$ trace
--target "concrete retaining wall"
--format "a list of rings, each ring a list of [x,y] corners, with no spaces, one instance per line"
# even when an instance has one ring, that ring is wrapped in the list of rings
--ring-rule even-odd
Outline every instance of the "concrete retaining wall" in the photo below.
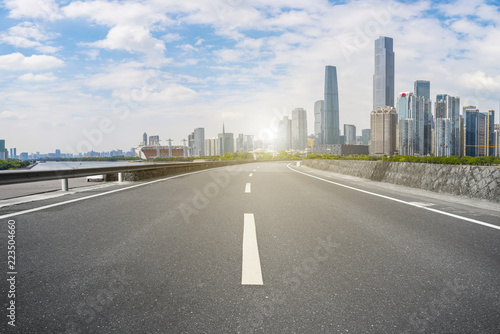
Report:
[[[500,203],[500,168],[496,167],[472,166],[466,166],[396,162],[374,161],[340,160],[309,159],[302,162],[305,166],[352,176],[432,191],[457,195],[486,200]]]
[[[202,170],[212,168],[236,165],[241,164],[248,163],[254,161],[216,161],[218,162],[194,163],[191,164],[193,165],[185,166],[172,167],[170,164],[168,167],[151,170],[140,171],[130,172],[123,173],[123,181],[136,181],[159,177],[179,174]],[[118,181],[118,173],[112,173],[110,174],[106,174],[106,181]]]

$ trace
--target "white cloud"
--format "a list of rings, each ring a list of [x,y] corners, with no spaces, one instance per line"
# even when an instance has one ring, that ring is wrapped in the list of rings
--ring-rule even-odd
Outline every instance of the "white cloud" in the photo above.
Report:
[[[169,33],[162,36],[162,39],[166,41],[168,43],[174,42],[179,40],[183,38],[182,37],[180,34],[176,33]]]
[[[40,74],[27,73],[19,77],[19,80],[29,82],[41,82],[54,81],[57,79],[52,73]]]
[[[20,53],[11,53],[13,54],[1,55],[0,58],[0,70],[9,71],[23,71],[27,70],[32,71],[40,71],[60,67],[64,65],[63,61],[53,56],[41,55],[34,55],[27,57]]]
[[[0,34],[0,42],[6,43],[18,48],[34,48],[43,53],[55,53],[62,48],[48,45],[41,43],[58,37],[58,34],[50,33],[46,32],[43,28],[38,25],[31,22],[23,22],[8,29],[8,33]]]
[[[147,28],[140,26],[121,25],[111,28],[105,40],[98,41],[90,44],[92,46],[114,50],[125,50],[131,52],[139,51],[145,53],[162,53],[165,49],[164,43],[157,39],[152,37],[150,32]]]
[[[0,112],[0,119],[5,120],[21,120],[26,118],[26,116],[16,112],[10,111],[6,110],[8,111],[4,111]]]
[[[5,7],[10,10],[9,17],[17,19],[25,18],[40,19],[45,19],[51,21],[58,19],[62,17],[60,13],[59,8],[55,0],[5,0]]]

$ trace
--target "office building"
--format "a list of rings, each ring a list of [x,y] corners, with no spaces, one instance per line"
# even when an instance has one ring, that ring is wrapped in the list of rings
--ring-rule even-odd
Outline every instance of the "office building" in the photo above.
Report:
[[[146,131],[145,133],[144,131],[142,144],[143,146],[147,146],[148,144],[147,138],[148,139]]]
[[[306,110],[302,108],[296,108],[292,110],[292,129],[291,133],[292,141],[292,149],[299,151],[305,150],[307,146],[307,119]]]
[[[344,144],[349,145],[355,145],[357,141],[356,138],[356,127],[353,125],[348,124],[344,124]]]
[[[495,148],[495,155],[496,157],[500,157],[500,126],[499,124],[495,124],[494,129]]]
[[[234,151],[234,138],[233,133],[226,133],[225,130],[225,126],[223,123],[223,132],[218,134],[218,141],[219,147],[218,152],[219,150],[219,155],[223,155],[227,153],[233,153]]]
[[[375,155],[393,155],[396,149],[396,128],[398,117],[395,108],[388,106],[380,107],[371,112],[371,129],[370,150],[370,154]]]
[[[370,143],[370,129],[362,129],[362,144],[365,145],[369,145]]]
[[[254,136],[252,135],[244,135],[243,146],[243,152],[250,152],[254,151]]]
[[[219,147],[218,138],[211,138],[205,140],[204,150],[205,152],[205,156],[215,156],[219,155]]]
[[[338,87],[336,66],[325,66],[324,107],[324,113],[322,131],[322,144],[340,144],[339,104]]]
[[[290,150],[292,147],[292,120],[290,120],[288,116],[284,116],[283,119],[278,122],[277,138],[276,149],[277,151],[286,150]]]
[[[432,121],[431,102],[423,96],[417,96],[411,92],[403,92],[399,94],[397,103],[398,125],[398,152],[402,155],[427,155],[432,153]]]
[[[466,106],[462,109],[465,116],[466,147],[465,150],[466,155],[474,157],[489,156],[493,156],[495,147],[494,126],[494,111],[490,110],[486,113],[480,113],[478,109],[474,106]]]
[[[1,139],[3,140],[0,140],[0,160],[6,160],[8,158],[8,154],[6,149],[5,146],[5,140]]]
[[[375,66],[373,80],[373,110],[377,110],[378,107],[388,106],[393,107],[394,105],[394,85],[395,63],[395,56],[393,50],[393,39],[389,37],[379,37],[375,42]]]
[[[422,80],[418,80],[414,82],[414,94],[417,96],[422,96],[428,100],[430,100],[430,82],[428,81]]]
[[[188,135],[190,156],[196,157],[200,157],[205,156],[205,135],[204,128],[195,128],[193,134],[192,132],[189,136]]]
[[[460,156],[461,149],[460,149],[463,144],[460,139],[460,98],[451,96],[446,94],[436,94],[435,111],[435,115],[436,121],[441,118],[449,119],[450,123],[451,135],[451,146],[449,150],[448,149],[449,156],[455,155],[456,156]],[[437,142],[435,146],[437,150]],[[438,155],[436,151],[436,155]]]
[[[444,157],[451,156],[452,140],[452,131],[451,120],[448,118],[436,118],[435,135],[435,155],[437,156]]]
[[[314,107],[314,115],[315,119],[314,126],[314,133],[316,137],[316,144],[321,144],[322,142],[323,131],[324,123],[324,100],[319,100],[315,102]]]

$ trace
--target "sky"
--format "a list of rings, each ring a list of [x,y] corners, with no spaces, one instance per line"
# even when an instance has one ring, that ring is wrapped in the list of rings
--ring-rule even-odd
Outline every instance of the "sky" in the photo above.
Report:
[[[482,111],[499,108],[500,90],[500,5],[498,1],[469,0],[447,1],[414,1],[238,0],[183,0],[106,1],[4,0],[0,5],[0,139],[5,139],[7,148],[16,147],[18,152],[53,152],[59,148],[64,154],[88,151],[128,150],[141,142],[143,133],[160,136],[162,145],[170,138],[176,145],[197,127],[204,127],[206,138],[216,137],[224,121],[226,132],[250,134],[265,141],[276,134],[277,121],[298,107],[307,109],[309,135],[313,133],[315,101],[323,99],[325,65],[337,66],[339,93],[340,124],[355,124],[359,136],[362,129],[368,128],[373,96],[374,40],[382,35],[394,38],[395,65],[395,93],[412,91],[414,80],[430,80],[432,98],[442,93],[460,97],[462,105],[475,105]]]

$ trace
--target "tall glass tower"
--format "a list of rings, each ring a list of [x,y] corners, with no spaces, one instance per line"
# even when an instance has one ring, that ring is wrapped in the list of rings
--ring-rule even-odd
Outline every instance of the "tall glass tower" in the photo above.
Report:
[[[423,96],[425,99],[430,100],[430,81],[420,80],[418,80],[414,82],[414,92],[417,97]]]
[[[373,78],[373,110],[376,110],[377,107],[388,106],[394,107],[394,80],[395,64],[393,48],[393,39],[389,37],[379,37],[375,42],[375,72]]]
[[[326,66],[325,71],[325,80],[324,103],[324,111],[323,144],[340,144],[339,112],[338,86],[337,81],[337,74],[335,66]]]

